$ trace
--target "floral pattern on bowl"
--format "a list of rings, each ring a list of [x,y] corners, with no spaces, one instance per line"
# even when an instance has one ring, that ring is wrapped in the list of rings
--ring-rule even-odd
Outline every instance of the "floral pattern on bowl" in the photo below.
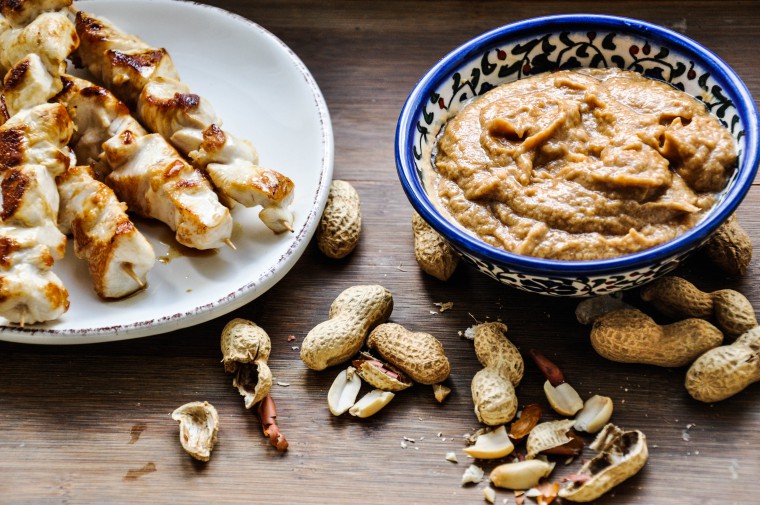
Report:
[[[414,153],[417,170],[422,171],[423,153],[430,151],[424,144],[434,142],[442,126],[472,98],[483,94],[499,85],[545,72],[583,68],[602,68],[615,67],[640,73],[648,77],[666,82],[700,100],[731,132],[741,149],[745,133],[734,103],[725,95],[720,84],[715,81],[708,70],[700,67],[692,60],[682,60],[668,48],[647,39],[641,39],[612,32],[600,33],[595,31],[579,32],[564,31],[530,38],[489,50],[452,75],[448,81],[430,96],[418,122]],[[462,75],[470,75],[465,80]]]
[[[445,58],[420,81],[402,110],[397,133],[397,164],[404,189],[418,212],[475,268],[504,284],[532,292],[560,296],[584,296],[609,293],[638,286],[674,269],[694,250],[704,244],[711,234],[736,208],[746,193],[757,170],[757,111],[743,83],[720,59],[695,42],[667,29],[639,21],[611,16],[568,15],[532,19],[497,29],[463,45]],[[715,209],[695,228],[672,241],[642,252],[609,260],[569,262],[526,257],[498,250],[479,241],[441,216],[428,199],[425,172],[430,173],[435,143],[442,126],[470,100],[502,84],[540,73],[582,67],[600,68],[613,67],[639,72],[648,77],[664,81],[702,101],[707,109],[721,121],[737,141],[740,164],[719,196]]]

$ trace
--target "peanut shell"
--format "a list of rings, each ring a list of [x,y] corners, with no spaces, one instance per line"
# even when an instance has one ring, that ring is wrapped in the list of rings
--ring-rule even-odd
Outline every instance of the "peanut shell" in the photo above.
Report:
[[[358,243],[361,231],[362,219],[359,195],[349,182],[341,180],[332,180],[325,208],[317,229],[316,234],[318,248],[327,256],[334,259],[339,259],[345,257],[353,251]]]
[[[487,367],[477,372],[471,381],[471,389],[476,415],[479,421],[490,426],[498,426],[509,422],[515,415],[517,411],[517,400],[513,384],[498,369]]]
[[[685,380],[685,386],[690,395],[697,400],[709,403],[723,400],[737,394],[751,384],[760,381],[760,325],[742,335],[732,344],[715,348],[700,356],[691,366],[687,372]]]
[[[459,261],[459,256],[449,244],[418,214],[414,213],[412,219],[414,238],[415,257],[419,265],[424,272],[442,281],[448,280],[457,268]]]
[[[473,326],[475,351],[479,360],[484,367],[490,367],[498,369],[512,382],[513,386],[518,386],[524,374],[524,361],[517,347],[506,338],[507,326],[500,322],[489,322]]]
[[[572,440],[568,433],[573,427],[575,420],[557,420],[538,424],[533,428],[528,436],[526,444],[526,459],[534,459],[541,452],[564,445]]]
[[[377,325],[387,320],[393,308],[393,299],[390,291],[379,285],[357,285],[344,290],[331,305],[329,312],[329,319],[319,324],[309,332],[302,343],[300,354],[302,360],[309,368],[319,371],[331,366],[343,363],[356,354],[363,345],[369,331]]]
[[[704,319],[714,317],[718,327],[728,335],[737,336],[758,325],[753,306],[747,298],[736,290],[724,289],[710,293],[702,291],[690,282],[677,276],[668,276],[656,280],[642,288],[641,298],[650,303],[660,312],[672,318],[679,318],[696,317]]]
[[[743,275],[746,271],[752,258],[753,250],[751,239],[747,233],[740,225],[735,215],[731,215],[727,221],[722,224],[710,238],[704,248],[707,257],[722,270],[731,275]]]
[[[245,319],[237,318],[227,323],[222,331],[221,346],[223,357],[223,364],[226,371],[234,374],[233,385],[244,398],[245,408],[250,409],[268,395],[272,384],[272,374],[267,363],[271,348],[271,342],[267,332],[254,323]]]
[[[605,358],[616,362],[649,364],[665,367],[679,367],[689,364],[706,351],[720,345],[724,335],[716,328],[705,320],[693,318],[680,321],[669,325],[659,326],[648,316],[639,310],[631,309],[621,309],[602,315],[594,322],[591,333],[591,343],[598,354]]]
[[[271,350],[271,342],[267,333],[260,327],[251,321],[240,318],[235,318],[227,323],[222,331],[221,346],[225,371],[234,373],[239,363],[252,363],[257,360],[263,360],[267,363]]]
[[[209,461],[213,447],[217,440],[219,421],[218,413],[212,404],[205,402],[190,402],[175,409],[172,414],[172,419],[178,421],[180,430],[179,435],[181,445],[192,457],[204,462]]]
[[[367,340],[367,344],[370,349],[376,350],[381,357],[403,372],[413,381],[423,384],[430,385],[442,382],[450,375],[450,365],[440,342],[432,335],[420,332],[412,332],[397,324],[391,323],[386,323],[378,326],[372,331]]]
[[[391,366],[381,362],[370,355],[362,352],[361,359],[353,360],[353,365],[356,369],[357,374],[366,382],[375,388],[385,391],[397,392],[405,389],[411,386],[412,382],[399,371],[394,370]]]
[[[591,477],[584,482],[572,482],[560,490],[559,496],[567,500],[578,502],[588,502],[596,499],[620,483],[636,474],[645,464],[648,458],[648,451],[646,443],[646,436],[639,430],[625,431],[612,424],[608,423],[589,446],[600,453],[585,463],[578,473]]]

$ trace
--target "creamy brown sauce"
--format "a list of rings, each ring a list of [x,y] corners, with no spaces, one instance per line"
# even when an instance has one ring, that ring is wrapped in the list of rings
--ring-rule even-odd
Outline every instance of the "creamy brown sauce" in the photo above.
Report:
[[[714,203],[716,194],[724,187],[736,162],[736,145],[730,134],[696,99],[661,82],[616,69],[551,72],[500,86],[469,103],[448,123],[438,141],[434,162],[438,175],[437,185],[439,202],[457,223],[489,244],[523,255],[566,260],[583,260],[609,258],[640,251],[672,239],[696,225]]]

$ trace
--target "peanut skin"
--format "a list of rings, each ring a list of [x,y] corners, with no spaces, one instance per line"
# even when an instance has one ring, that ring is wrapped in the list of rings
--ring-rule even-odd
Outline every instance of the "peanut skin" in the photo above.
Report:
[[[591,333],[591,343],[598,354],[605,358],[616,362],[649,364],[665,367],[678,367],[687,365],[708,350],[718,346],[723,341],[723,334],[711,324],[701,319],[688,319],[664,326],[657,325],[649,316],[636,309],[621,309],[601,316],[594,323]]]
[[[641,289],[641,298],[650,303],[660,312],[666,316],[679,319],[688,317],[709,318],[714,317],[717,324],[727,335],[733,336],[739,335],[758,325],[754,310],[749,300],[739,292],[729,289],[724,289],[710,293],[704,292],[685,279],[675,276],[668,276],[656,280]]]
[[[755,327],[741,336],[732,344],[715,348],[700,356],[692,365],[687,372],[685,382],[686,389],[692,397],[700,401],[708,403],[724,400],[738,393],[754,382],[760,381],[760,327]]]
[[[389,318],[393,307],[393,300],[391,292],[379,285],[361,285],[348,288],[339,295],[331,305],[329,312],[329,319],[314,327],[306,336],[301,346],[301,359],[310,368],[318,371],[345,362],[355,355],[363,345],[369,331]]]
[[[377,351],[381,357],[403,372],[414,381],[423,384],[430,385],[439,383],[445,380],[450,372],[450,365],[440,342],[430,334],[418,332],[412,332],[397,324],[391,323],[385,323],[376,327],[369,336],[367,340],[368,347]]]

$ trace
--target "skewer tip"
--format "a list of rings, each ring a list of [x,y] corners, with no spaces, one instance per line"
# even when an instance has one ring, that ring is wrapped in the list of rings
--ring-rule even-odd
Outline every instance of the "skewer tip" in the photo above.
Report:
[[[233,242],[228,238],[225,238],[223,242],[229,247],[233,250],[235,250],[236,252],[237,249]]]
[[[127,262],[126,263],[122,263],[121,267],[128,276],[138,284],[140,288],[144,288],[145,284],[136,274],[133,269],[133,265]]]
[[[17,306],[20,317],[19,320],[19,327],[23,329],[25,326],[25,320],[28,313],[28,309],[27,305],[22,303],[18,306]]]

